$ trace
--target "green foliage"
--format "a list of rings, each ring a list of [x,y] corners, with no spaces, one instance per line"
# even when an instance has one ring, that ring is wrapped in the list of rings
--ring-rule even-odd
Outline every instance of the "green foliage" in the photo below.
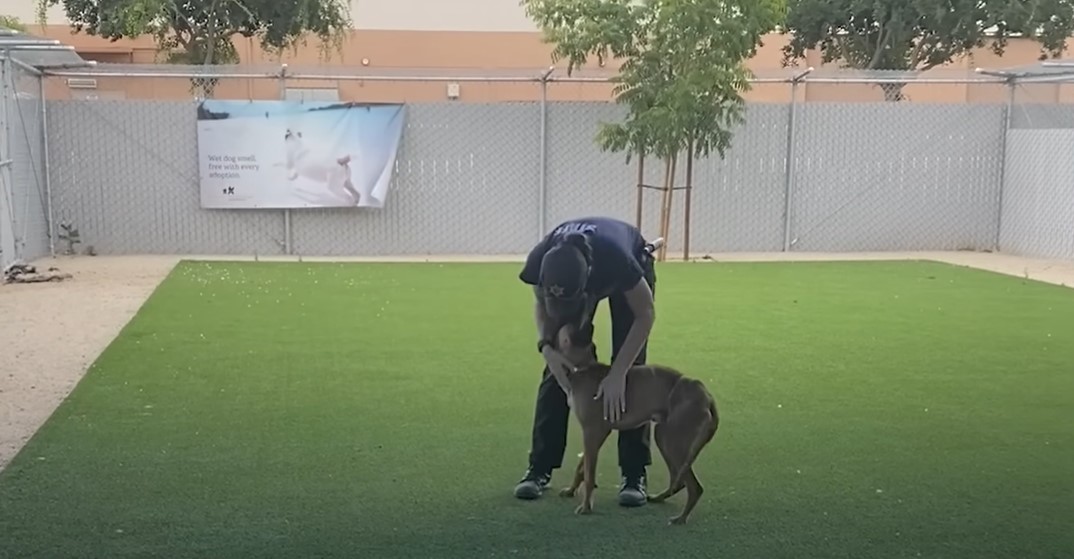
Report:
[[[585,65],[592,56],[602,62],[617,59],[623,62],[614,80],[616,101],[628,107],[628,116],[622,123],[602,124],[597,140],[603,149],[618,152],[654,154],[663,158],[673,157],[692,144],[698,157],[715,151],[722,156],[730,144],[732,128],[742,121],[743,93],[748,90],[750,73],[743,63],[754,55],[762,37],[781,23],[785,8],[784,0],[521,0],[527,13],[542,30],[545,41],[554,45],[552,56],[554,62],[566,61],[568,74]]]
[[[27,28],[17,17],[0,14],[0,28],[5,28],[24,33],[27,33]]]
[[[791,41],[783,50],[785,63],[802,58],[807,50],[820,49],[824,63],[839,61],[850,67],[861,69],[923,71],[948,62],[986,44],[998,55],[1002,55],[1010,37],[1021,35],[1033,38],[1040,44],[1041,59],[1063,53],[1066,38],[1074,32],[1074,0],[789,0],[787,23],[784,31],[791,34]]]
[[[44,23],[44,10],[49,6],[62,4],[75,31],[116,41],[123,38],[134,38],[147,34],[155,38],[160,51],[169,62],[188,64],[230,64],[239,62],[238,52],[231,40],[234,35],[258,38],[266,50],[278,52],[305,44],[308,34],[320,39],[323,55],[327,56],[330,46],[338,51],[350,28],[349,3],[345,0],[294,0],[286,2],[278,0],[35,0],[38,4],[39,19]]]

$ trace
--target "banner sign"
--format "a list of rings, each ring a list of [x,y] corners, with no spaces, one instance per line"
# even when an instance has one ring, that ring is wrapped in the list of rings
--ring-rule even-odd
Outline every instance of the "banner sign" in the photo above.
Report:
[[[207,100],[198,105],[197,137],[200,174],[200,195],[202,208],[304,208],[355,207],[384,208],[405,120],[405,106],[327,102]]]

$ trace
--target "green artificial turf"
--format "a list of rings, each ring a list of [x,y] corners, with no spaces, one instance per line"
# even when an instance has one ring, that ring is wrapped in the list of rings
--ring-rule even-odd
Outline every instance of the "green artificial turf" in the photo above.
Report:
[[[524,470],[540,362],[534,347],[530,290],[517,281],[518,264],[189,263],[179,265],[89,371],[86,377],[0,477],[0,557],[228,557],[475,558],[479,557],[678,558],[1037,558],[1074,556],[1074,290],[930,262],[671,264],[658,266],[658,314],[649,360],[675,366],[709,383],[723,415],[720,431],[695,468],[707,492],[687,527],[665,526],[686,495],[636,510],[615,505],[615,438],[603,448],[594,515],[574,516],[575,502],[551,494],[536,502],[516,501],[510,491]],[[655,447],[651,490],[663,490],[668,475]],[[572,466],[581,446],[572,417],[567,463]],[[608,351],[606,306],[597,322],[602,356]],[[567,484],[569,467],[556,473],[555,487]]]

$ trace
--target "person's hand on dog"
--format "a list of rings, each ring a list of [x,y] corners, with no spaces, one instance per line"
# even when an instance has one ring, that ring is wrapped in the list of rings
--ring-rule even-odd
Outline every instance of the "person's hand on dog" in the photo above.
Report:
[[[604,411],[604,419],[612,423],[616,422],[621,418],[621,414],[625,412],[625,390],[626,374],[617,372],[613,370],[602,381],[594,398],[594,401],[603,397]]]
[[[569,396],[571,392],[569,383],[567,379],[568,374],[575,371],[576,367],[565,358],[563,354],[549,346],[545,346],[542,352],[546,364],[563,391]]]

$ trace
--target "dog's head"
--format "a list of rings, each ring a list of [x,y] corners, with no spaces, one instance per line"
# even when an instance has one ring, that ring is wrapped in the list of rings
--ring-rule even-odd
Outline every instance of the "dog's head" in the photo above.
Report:
[[[592,324],[587,322],[581,326],[570,324],[565,325],[560,328],[557,341],[559,349],[567,360],[580,369],[596,364],[597,360],[596,346],[593,340],[594,329]]]
[[[301,132],[292,131],[290,128],[286,129],[284,137],[285,141],[292,140],[301,139],[302,136]]]

